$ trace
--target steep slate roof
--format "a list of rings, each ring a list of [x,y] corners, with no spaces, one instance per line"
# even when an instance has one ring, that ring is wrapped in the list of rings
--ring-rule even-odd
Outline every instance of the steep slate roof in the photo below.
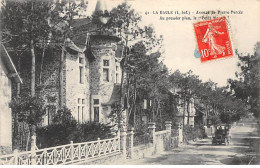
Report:
[[[105,0],[98,0],[96,6],[95,11],[103,11],[107,10],[107,6]]]
[[[1,45],[1,58],[9,73],[10,74],[7,74],[8,77],[12,79],[15,79],[13,80],[17,83],[22,83],[22,81],[17,71],[13,62],[4,45],[0,43]]]
[[[94,40],[106,40],[104,39],[112,40],[117,42],[121,40],[120,39],[109,32],[102,34],[98,31],[98,26],[95,24],[91,22],[91,17],[86,17],[88,18],[84,18],[74,19],[72,23],[72,31],[74,32],[75,36],[72,38],[70,43],[68,43],[66,48],[68,52],[73,53],[82,52],[86,53],[85,54],[91,61],[95,59],[95,57],[92,52],[91,49],[91,41]],[[108,9],[104,0],[98,0],[96,6],[95,11],[104,11]],[[123,47],[119,46],[117,51],[116,52],[116,57],[121,57],[122,53],[122,48]],[[86,36],[90,35],[89,36],[89,37]]]

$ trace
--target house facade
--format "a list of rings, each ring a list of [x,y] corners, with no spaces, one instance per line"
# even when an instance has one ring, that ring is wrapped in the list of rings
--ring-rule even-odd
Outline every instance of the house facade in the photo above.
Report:
[[[22,83],[22,81],[6,49],[3,44],[0,44],[1,45],[0,54],[1,58],[0,59],[0,105],[1,109],[0,110],[0,155],[10,153],[12,150],[12,113],[11,109],[9,105],[11,101],[12,84],[13,85],[14,85],[18,83]]]
[[[47,47],[43,58],[41,48],[36,51],[36,74],[36,94],[42,96],[46,103],[46,113],[43,119],[42,124],[43,126],[51,124],[54,116],[58,109],[65,106],[70,109],[74,118],[80,123],[91,121],[93,121],[107,124],[110,123],[109,115],[111,111],[111,107],[114,103],[119,101],[121,77],[122,75],[122,69],[120,63],[123,49],[122,45],[118,45],[121,39],[109,32],[103,33],[104,32],[94,31],[97,29],[97,25],[93,24],[89,18],[81,18],[79,19],[75,19],[72,24],[73,30],[77,31],[81,34],[66,40],[66,44],[64,50],[64,56],[62,66],[62,79],[60,72],[60,63],[61,47]],[[30,69],[31,65],[30,58],[24,54],[25,56],[21,60],[21,76],[24,82],[24,83],[21,87],[21,92],[28,92],[30,89]],[[105,10],[103,5],[99,0],[97,3],[96,10]],[[60,81],[62,81],[62,94],[60,91]],[[42,88],[38,90],[37,88]]]
[[[78,47],[72,40],[71,42],[70,49],[76,51],[75,55],[66,51],[65,57],[64,70],[64,105],[68,107],[72,112],[72,114],[77,121],[81,123],[83,122],[92,121],[104,123],[109,123],[110,121],[108,116],[111,111],[111,106],[115,101],[119,101],[118,97],[119,95],[119,85],[121,81],[121,68],[120,64],[121,58],[117,57],[116,56],[117,45],[118,39],[114,37],[110,37],[105,35],[88,35],[86,42],[92,45],[82,48]]]
[[[194,106],[194,99],[192,98],[191,97],[189,105],[185,105],[184,107],[184,104],[183,99],[179,99],[179,102],[177,107],[178,111],[178,113],[176,115],[179,123],[183,124],[184,122],[184,125],[189,125],[193,127],[194,127],[194,123],[195,111],[196,113]],[[189,109],[189,113],[188,115],[188,111]],[[183,119],[184,117],[184,121],[183,123]]]
[[[170,91],[175,95],[178,95],[175,97],[179,97],[177,99],[177,112],[176,116],[177,118],[177,122],[183,125],[189,125],[193,127],[194,127],[194,119],[196,115],[195,104],[194,98],[190,98],[189,103],[185,102],[184,103],[184,98],[179,94],[177,93],[181,91],[182,90],[178,88],[174,88]]]

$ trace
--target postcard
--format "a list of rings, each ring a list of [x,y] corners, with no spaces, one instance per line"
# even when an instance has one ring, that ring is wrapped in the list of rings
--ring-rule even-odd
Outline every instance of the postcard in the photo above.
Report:
[[[258,165],[260,161],[259,153],[260,137],[260,73],[260,0],[252,0],[112,0],[2,0],[1,2],[0,97],[0,165]]]

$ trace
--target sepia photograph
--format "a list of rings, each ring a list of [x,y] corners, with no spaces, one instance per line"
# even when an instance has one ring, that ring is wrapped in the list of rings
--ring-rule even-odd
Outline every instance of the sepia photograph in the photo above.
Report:
[[[127,165],[260,165],[260,0],[103,0],[0,0],[0,165]]]

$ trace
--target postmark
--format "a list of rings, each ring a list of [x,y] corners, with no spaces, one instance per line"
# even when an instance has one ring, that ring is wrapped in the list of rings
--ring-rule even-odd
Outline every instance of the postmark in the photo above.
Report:
[[[197,41],[198,47],[198,49],[201,55],[201,62],[205,62],[211,60],[228,57],[233,56],[233,52],[230,37],[228,30],[226,18],[225,17],[222,17],[211,20],[210,20],[199,22],[193,24]]]

